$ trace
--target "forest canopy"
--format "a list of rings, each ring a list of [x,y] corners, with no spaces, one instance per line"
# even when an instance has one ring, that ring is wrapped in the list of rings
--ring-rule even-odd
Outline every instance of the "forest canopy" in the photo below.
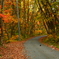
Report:
[[[25,40],[25,39],[33,36],[44,35],[52,35],[54,41],[57,42],[59,41],[59,4],[58,0],[0,0],[0,44],[1,44],[12,41],[21,40]]]

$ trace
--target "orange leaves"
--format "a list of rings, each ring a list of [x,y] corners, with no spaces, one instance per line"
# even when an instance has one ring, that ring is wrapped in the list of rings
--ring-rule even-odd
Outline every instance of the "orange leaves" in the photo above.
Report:
[[[14,36],[12,36],[10,40],[14,40],[18,38],[20,36],[16,35]]]
[[[41,21],[37,20],[35,21],[37,25],[40,25],[41,23]]]
[[[0,5],[0,10],[2,7],[2,5]]]
[[[12,15],[11,17],[8,13],[6,16],[6,17],[3,18],[3,19],[5,23],[9,23],[12,22]]]
[[[4,23],[11,23],[12,22],[17,23],[18,22],[16,18],[15,20],[13,15],[12,17],[9,12],[8,14],[4,15],[5,14],[0,14],[0,19],[1,17],[3,21],[4,19]]]
[[[2,14],[1,15],[0,13],[0,18],[2,18],[6,16]]]
[[[7,10],[4,10],[5,13],[10,13],[11,15],[12,11],[12,8],[11,8]]]
[[[11,1],[9,2],[10,1],[6,2],[6,4],[11,5],[13,4]]]
[[[0,19],[1,17],[3,21],[4,20],[5,23],[10,23],[12,20],[12,16],[9,15],[11,14],[3,15],[5,14],[0,14]]]
[[[4,9],[5,8],[9,6],[4,5]]]
[[[6,1],[5,3],[8,5],[15,5],[17,4],[13,1]]]
[[[26,57],[24,53],[24,44],[22,44],[26,41],[22,41],[20,42],[15,42],[9,43],[4,45],[4,47],[0,47],[0,53],[2,56],[0,59],[26,59]]]
[[[0,13],[0,18],[3,18],[1,19],[5,21],[3,22],[7,22],[7,18],[6,20],[7,17],[5,15],[1,14]]]
[[[5,20],[6,16],[7,15],[0,14],[0,18],[2,18],[2,20],[7,21]]]
[[[7,13],[8,12],[12,12],[10,10],[7,10],[3,11]]]
[[[52,38],[53,36],[54,35],[50,34],[49,33],[48,38]]]
[[[35,30],[35,34],[43,33],[42,32],[42,30]]]

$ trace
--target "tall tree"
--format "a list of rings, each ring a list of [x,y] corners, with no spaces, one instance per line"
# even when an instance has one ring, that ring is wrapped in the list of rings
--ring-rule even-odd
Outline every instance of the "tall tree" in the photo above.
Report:
[[[19,36],[19,40],[21,40],[20,37],[20,26],[19,15],[19,9],[18,4],[18,0],[16,0],[17,8],[17,12],[18,22],[18,26]]]
[[[45,2],[43,0],[41,0],[41,2],[39,2],[39,0],[38,0],[38,6],[39,6],[39,9],[41,11],[41,13],[44,16],[44,19],[46,19],[46,20],[43,20],[43,22],[48,34],[52,34],[55,33],[55,26],[54,23],[56,22],[52,19],[53,18],[52,15],[50,13],[52,12],[49,1],[48,1],[49,4],[47,4],[47,0],[45,0]],[[49,18],[51,19],[49,20]],[[49,7],[49,8],[48,8]],[[54,14],[53,15],[54,15]],[[51,18],[50,18],[51,17]]]
[[[3,21],[1,17],[0,19],[0,44],[4,43],[3,42]],[[0,12],[2,15],[3,11],[2,13],[4,5],[4,0],[0,0],[1,10],[0,8],[1,12]]]

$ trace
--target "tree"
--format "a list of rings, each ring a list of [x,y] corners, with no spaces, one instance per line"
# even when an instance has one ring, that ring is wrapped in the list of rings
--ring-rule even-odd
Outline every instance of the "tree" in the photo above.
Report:
[[[3,42],[3,21],[1,16],[0,18],[0,44],[4,43]],[[2,12],[3,10],[4,4],[4,0],[0,0],[0,7],[1,5],[0,11],[1,9],[0,13],[4,13]]]
[[[39,8],[39,9],[42,15],[43,15],[43,20],[44,18],[43,22],[48,34],[50,33],[51,34],[56,33],[55,30],[55,24],[56,20],[55,22],[56,18],[58,20],[52,9],[52,7],[48,0],[45,0],[45,2],[42,0],[39,2],[39,0],[38,1],[38,3],[37,1]],[[48,7],[49,7],[49,8],[48,9]],[[45,21],[45,19],[46,19],[46,20]]]

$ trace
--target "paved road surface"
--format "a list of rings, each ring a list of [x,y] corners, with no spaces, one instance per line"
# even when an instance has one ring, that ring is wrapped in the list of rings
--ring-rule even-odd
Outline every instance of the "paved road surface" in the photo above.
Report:
[[[28,57],[29,55],[28,59],[59,59],[59,51],[57,51],[44,45],[39,42],[38,41],[39,38],[43,37],[45,36],[41,36],[37,37],[36,37],[29,40],[24,44],[25,48],[25,49],[27,52],[26,53]],[[41,45],[41,46],[40,47],[40,45]]]

